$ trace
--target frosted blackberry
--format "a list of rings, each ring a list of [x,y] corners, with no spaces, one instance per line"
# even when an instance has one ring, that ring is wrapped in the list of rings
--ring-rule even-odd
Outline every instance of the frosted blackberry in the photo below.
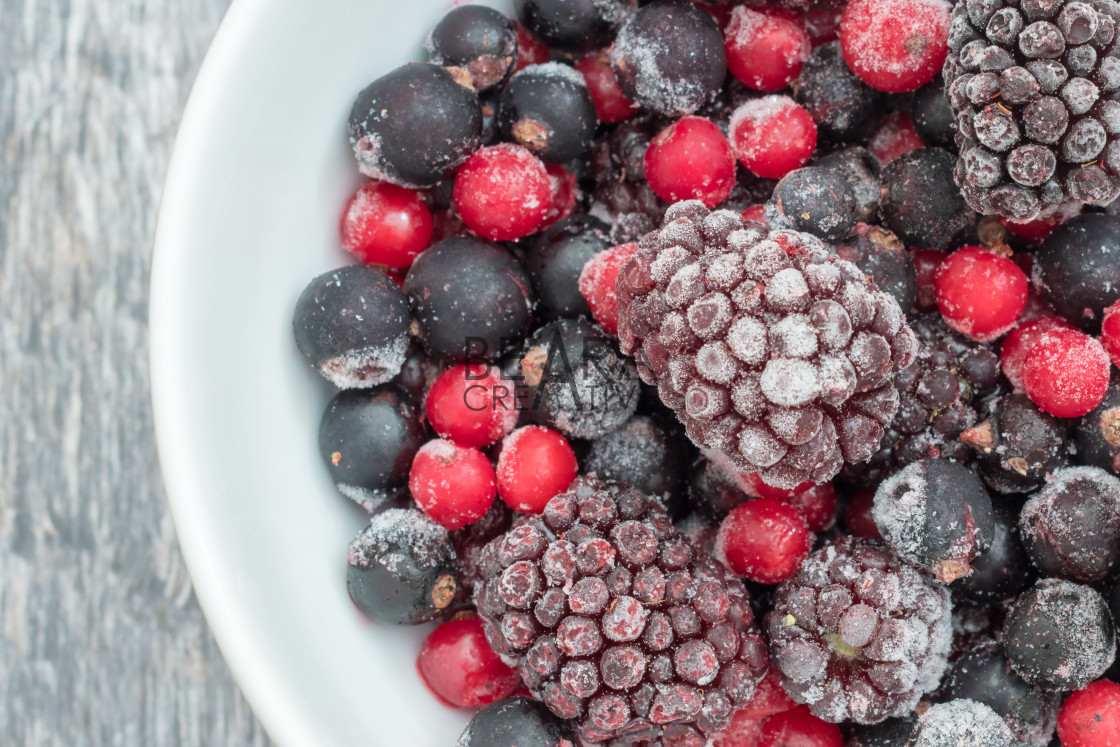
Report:
[[[943,71],[948,98],[956,119],[959,154],[955,178],[969,204],[979,212],[1023,220],[1034,219],[1045,206],[1069,199],[1096,205],[1107,205],[1120,191],[1120,146],[1116,145],[1116,134],[1120,132],[1120,104],[1111,94],[1120,88],[1120,53],[1112,45],[1116,21],[1104,10],[1078,0],[1053,0],[1022,5],[1002,0],[960,0],[953,9],[949,43],[950,50]]]
[[[971,747],[1012,747],[1012,734],[1005,721],[988,706],[979,702],[962,698],[933,706],[920,717],[910,742],[909,747],[957,747],[962,744]]]
[[[692,441],[712,454],[722,454],[743,471],[758,472],[769,485],[791,489],[808,480],[824,482],[836,475],[844,461],[861,462],[872,455],[897,409],[898,396],[889,379],[913,359],[916,343],[895,300],[877,289],[857,267],[829,253],[819,238],[793,231],[773,231],[728,211],[710,212],[696,201],[678,203],[668,210],[664,227],[643,237],[636,253],[619,275],[620,335],[623,351],[636,357],[643,380],[657,384],[662,401],[676,412]]]
[[[946,668],[952,636],[949,592],[921,571],[905,563],[878,539],[846,537],[831,543],[808,558],[794,577],[782,583],[774,594],[773,608],[764,621],[771,643],[771,662],[782,674],[782,685],[794,700],[808,704],[814,715],[832,722],[847,720],[867,724],[910,714],[923,694],[935,690]]]
[[[872,511],[873,518],[883,537],[901,557],[926,569],[944,583],[950,583],[971,573],[971,562],[991,546],[994,530],[993,508],[990,496],[980,479],[967,467],[945,459],[929,459],[911,464],[882,483],[876,491]]]
[[[973,448],[977,453],[980,475],[991,488],[1003,493],[1016,493],[1027,492],[1041,487],[1048,474],[1065,465],[1068,460],[1068,441],[1066,425],[1060,419],[1043,412],[1024,394],[1013,394],[1002,397],[993,405],[990,417],[960,434],[961,442]]]
[[[698,744],[727,725],[733,711],[749,700],[767,667],[767,647],[755,623],[745,588],[719,564],[701,552],[675,530],[658,501],[631,488],[606,484],[590,475],[576,480],[568,491],[550,500],[540,517],[527,517],[485,548],[482,568],[486,579],[476,587],[475,600],[491,646],[508,662],[517,664],[527,689],[561,718],[572,719],[581,738],[589,743],[619,738],[623,744],[663,745]]]
[[[1115,627],[1105,599],[1091,587],[1057,579],[1044,579],[1018,597],[1005,621],[1003,645],[1005,654],[1014,670],[1027,682],[1047,690],[1079,690],[1101,676],[1113,662],[1117,645]]]

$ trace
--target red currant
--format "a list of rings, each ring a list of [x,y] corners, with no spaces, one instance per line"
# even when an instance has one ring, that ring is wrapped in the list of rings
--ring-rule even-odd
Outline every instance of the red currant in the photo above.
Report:
[[[915,131],[910,113],[898,111],[885,116],[868,142],[868,149],[883,165],[907,152],[925,147]]]
[[[609,57],[603,50],[587,54],[576,61],[572,66],[583,75],[595,106],[600,123],[609,124],[620,122],[633,116],[639,111],[638,106],[624,96],[611,66]]]
[[[810,43],[802,25],[794,19],[766,8],[751,8],[739,5],[735,7],[725,33],[725,47],[728,70],[747,87],[763,91],[776,91],[785,88],[797,77],[810,52]]]
[[[512,695],[520,684],[520,677],[516,670],[504,664],[486,640],[481,621],[476,616],[447,621],[433,630],[423,642],[417,662],[419,672],[426,685],[440,699],[454,706],[464,708],[480,708]]]
[[[714,738],[713,747],[757,747],[763,724],[769,717],[795,708],[797,704],[787,694],[781,684],[781,674],[777,669],[772,667],[758,684],[749,702],[734,712],[728,727]]]
[[[742,219],[744,222],[749,221],[754,221],[766,224],[765,213],[765,204],[755,204],[744,209],[741,214]]]
[[[546,169],[550,182],[550,189],[551,197],[545,217],[538,231],[542,231],[557,222],[571,215],[575,207],[579,190],[576,178],[569,170],[560,165],[548,164]]]
[[[644,160],[645,174],[650,187],[656,195],[669,202],[698,199],[711,208],[726,199],[735,183],[735,161],[726,137],[712,121],[699,116],[687,116],[670,125],[655,136],[647,149]]]
[[[1058,329],[1075,329],[1072,325],[1062,318],[1050,315],[1019,323],[1006,337],[1001,344],[1000,357],[1001,369],[1016,391],[1022,391],[1022,368],[1028,353],[1031,348],[1044,333]]]
[[[976,246],[966,246],[952,253],[940,266],[935,274],[934,283],[938,308],[949,326],[968,337],[983,342],[997,338],[1011,328],[1022,314],[1027,300],[1028,280],[1022,270],[1009,258]]]
[[[837,510],[837,499],[835,489],[831,483],[812,484],[808,487],[780,500],[798,509],[804,517],[810,530],[814,532],[824,531],[832,526],[835,522]]]
[[[458,529],[481,518],[492,505],[495,494],[495,474],[492,466],[484,454],[477,449],[463,446],[441,439],[435,439],[422,446],[413,459],[410,470],[409,487],[412,496],[419,508],[434,520],[449,530]]]
[[[815,123],[807,111],[787,96],[772,95],[747,101],[736,109],[730,120],[730,139],[735,157],[752,173],[760,177],[777,179],[802,166],[809,160],[817,141],[817,131]]]
[[[548,47],[545,43],[534,36],[523,26],[519,23],[515,23],[518,45],[515,72],[531,65],[546,63],[550,61],[551,53]]]
[[[515,427],[519,413],[512,399],[512,389],[502,382],[497,371],[484,364],[474,364],[470,366],[459,365],[446,370],[433,382],[425,398],[426,415],[434,430],[442,437],[463,446],[483,447],[500,439]]]
[[[844,739],[838,726],[814,716],[807,705],[801,705],[770,717],[764,723],[757,743],[758,747],[844,747]]]
[[[609,334],[617,336],[619,302],[616,292],[616,282],[619,272],[637,250],[637,242],[632,242],[613,247],[597,254],[585,264],[579,278],[579,290],[587,302],[595,321]]]
[[[737,575],[763,583],[776,583],[791,576],[809,553],[812,537],[805,519],[797,509],[775,498],[758,498],[736,506],[722,523],[716,541],[717,553],[724,558],[729,569]]]
[[[1001,224],[1012,234],[1033,244],[1042,241],[1057,227],[1082,211],[1083,204],[1075,202],[1063,202],[1045,208],[1038,217],[1030,221],[1022,222],[1007,218],[1000,218]]]
[[[551,498],[566,490],[578,473],[578,464],[572,447],[562,435],[545,427],[529,425],[512,432],[503,443],[497,466],[497,491],[503,501],[518,513],[539,514]]]
[[[882,91],[894,93],[913,91],[933,79],[940,70],[948,52],[949,4],[936,0],[851,0],[845,9],[840,26],[840,43],[843,56],[852,72],[870,86]]]
[[[1069,329],[1055,329],[1041,334],[1028,351],[1021,370],[1023,387],[1030,398],[1040,409],[1058,417],[1078,417],[1092,411],[1103,399],[1107,391],[1110,373],[1109,357],[1098,340],[1077,330]]]
[[[341,247],[363,262],[395,269],[407,269],[418,254],[430,245],[433,235],[433,220],[429,209],[416,191],[385,182],[373,182],[362,184],[347,203],[341,221]]]
[[[1100,340],[1114,365],[1120,366],[1120,300],[1106,308],[1103,315],[1101,336]]]
[[[543,163],[524,147],[505,143],[479,149],[460,168],[456,176],[453,191],[453,201],[461,219],[468,229],[480,237],[494,241],[509,241],[529,235],[538,229],[544,220],[552,200],[552,189],[550,179]]]
[[[1062,747],[1120,747],[1120,685],[1105,678],[1071,694],[1063,702],[1058,714],[1057,735]]]

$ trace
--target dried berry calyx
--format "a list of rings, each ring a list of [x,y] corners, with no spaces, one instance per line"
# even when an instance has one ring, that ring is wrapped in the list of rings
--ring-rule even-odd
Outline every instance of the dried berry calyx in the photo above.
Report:
[[[844,462],[859,463],[871,457],[898,408],[899,397],[891,378],[913,360],[917,343],[895,299],[880,291],[854,264],[840,259],[817,237],[791,230],[772,231],[731,211],[710,211],[697,201],[672,205],[662,228],[643,237],[634,256],[620,273],[617,286],[620,303],[619,334],[624,352],[635,356],[643,380],[656,384],[662,401],[676,412],[692,441],[712,455],[721,455],[743,471],[756,472],[770,485],[790,489],[806,481],[826,482],[838,473]]]

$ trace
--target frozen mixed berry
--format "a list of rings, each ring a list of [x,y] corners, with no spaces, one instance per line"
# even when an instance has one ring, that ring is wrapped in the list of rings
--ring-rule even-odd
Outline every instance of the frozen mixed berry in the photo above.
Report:
[[[1100,341],[1114,365],[1120,366],[1120,301],[1118,301],[1105,309],[1102,318]]]
[[[880,175],[881,183],[880,208],[884,225],[900,237],[909,249],[955,249],[973,226],[975,215],[965,202],[953,181],[953,155],[942,148],[922,148],[907,153],[886,164]]]
[[[328,272],[315,278],[304,290],[296,303],[293,326],[296,345],[309,364],[325,378],[340,389],[366,388],[387,382],[400,372],[410,340],[409,305],[397,284],[385,273],[371,266],[355,265]]]
[[[729,137],[735,157],[753,174],[766,178],[780,178],[805,164],[811,156],[817,141],[817,127],[808,111],[787,96],[776,94],[746,101],[735,110],[730,120]]]
[[[1017,744],[1032,747],[1046,747],[1053,733],[1061,696],[1043,691],[1029,685],[1015,674],[997,646],[983,646],[966,654],[954,662],[946,678],[941,692],[944,698],[950,701],[965,699],[983,704],[1004,720]]]
[[[971,338],[983,342],[990,341],[1004,334],[1014,326],[1025,308],[1028,294],[1028,279],[1019,266],[1007,257],[977,246],[967,246],[953,252],[942,263],[935,274],[934,285],[939,310],[950,327]]]
[[[583,462],[585,471],[594,473],[603,480],[628,484],[647,494],[660,498],[669,506],[677,505],[684,492],[684,483],[692,453],[687,442],[676,423],[666,424],[649,415],[639,414],[631,418],[619,428],[594,440]]]
[[[767,718],[762,724],[756,747],[782,747],[802,745],[814,747],[844,747],[845,743],[840,729],[836,724],[823,720],[812,714],[809,708],[802,705]]]
[[[581,274],[588,263],[599,254],[610,248],[609,225],[599,219],[587,214],[576,214],[564,219],[530,240],[524,263],[536,294],[538,316],[548,320],[589,314],[590,309],[579,287]]]
[[[482,111],[476,94],[459,84],[451,73],[439,66],[428,64],[408,64],[384,75],[363,89],[353,104],[349,119],[350,141],[361,172],[367,176],[414,188],[430,186],[448,177],[479,147],[482,129]]]
[[[1046,576],[1063,578],[1087,584],[1100,583],[1113,576],[1120,561],[1120,479],[1097,467],[1076,466],[1059,469],[1049,476],[1044,487],[1023,505],[1020,521],[1022,538],[1033,563]]]
[[[716,562],[698,551],[675,530],[657,501],[633,489],[605,484],[593,477],[583,477],[548,503],[541,518],[517,526],[486,549],[487,580],[476,588],[476,601],[490,644],[508,661],[517,663],[526,687],[558,716],[573,720],[581,738],[592,743],[624,737],[638,744],[698,744],[727,725],[734,710],[748,701],[767,666],[765,644],[754,622],[745,589]]]
[[[746,491],[742,475],[724,460],[701,458],[694,466],[689,476],[688,487],[688,501],[694,512],[713,522],[720,522],[736,507],[751,497]]]
[[[1022,393],[1002,397],[992,405],[990,417],[960,434],[960,441],[977,451],[979,474],[991,488],[1002,493],[1018,493],[1031,491],[1041,486],[1050,473],[1066,464],[1068,459],[1069,445],[1066,425],[1059,419],[1042,411]]]
[[[447,529],[458,529],[477,520],[486,514],[495,496],[496,482],[493,466],[481,451],[441,439],[433,439],[420,448],[413,459],[409,475],[409,490],[418,506],[431,518]]]
[[[633,362],[621,356],[612,337],[594,323],[581,319],[561,319],[537,329],[526,343],[526,349],[520,359],[521,378],[528,389],[529,414],[535,421],[575,438],[594,439],[617,428],[632,416],[638,404],[639,380]]]
[[[787,14],[764,8],[753,8],[740,5],[734,8],[725,32],[725,50],[729,72],[749,88],[762,91],[778,91],[788,86],[798,75],[810,52],[810,43],[802,24]]]
[[[847,537],[834,541],[808,558],[794,577],[782,583],[774,594],[773,607],[764,620],[771,644],[771,662],[783,675],[782,685],[797,702],[808,704],[813,714],[827,721],[869,723],[910,714],[923,694],[935,690],[946,668],[951,636],[949,591],[899,558],[880,540]]]
[[[1006,656],[1017,674],[1030,684],[1050,691],[1079,689],[1101,676],[1113,662],[1117,645],[1115,628],[1108,606],[1100,593],[1090,587],[1059,579],[1043,579],[1018,597],[1008,613],[1004,627],[1003,647]]]
[[[880,191],[880,183],[879,179],[880,167],[879,161],[865,148],[857,145],[827,154],[816,161],[814,165],[835,171],[846,180],[853,193],[856,203],[855,220],[867,223],[875,222],[878,215],[878,203]],[[908,309],[909,305],[902,307]]]
[[[609,55],[602,49],[583,56],[573,63],[574,68],[582,74],[594,104],[599,122],[603,124],[614,124],[625,120],[637,114],[639,109],[622,91],[610,63]]]
[[[1120,379],[1114,376],[1102,401],[1094,410],[1077,421],[1072,433],[1072,441],[1080,462],[1084,464],[1091,465],[1117,473],[1120,472],[1120,396]]]
[[[515,72],[530,65],[539,64],[550,61],[551,51],[548,45],[535,36],[520,22],[515,22],[514,26],[517,38],[518,49]]]
[[[1072,325],[1059,316],[1048,315],[1022,322],[1009,332],[1001,343],[1000,352],[1000,362],[1001,370],[1017,391],[1022,391],[1022,368],[1028,353],[1043,333],[1057,329],[1073,329]]]
[[[886,164],[904,154],[924,147],[923,143],[916,133],[909,112],[895,111],[883,117],[875,131],[868,140],[867,147],[870,153],[882,164]]]
[[[576,747],[576,738],[568,723],[552,714],[544,704],[539,701],[524,697],[515,697],[493,703],[479,711],[474,715],[454,747],[564,747]]]
[[[646,111],[668,116],[690,115],[717,94],[723,84],[727,70],[723,36],[715,20],[702,10],[691,4],[674,0],[656,0],[637,11],[621,28],[611,48],[611,62],[623,93]]]
[[[539,514],[551,498],[567,489],[578,473],[578,462],[570,444],[560,433],[540,426],[530,425],[515,430],[504,439],[496,468],[498,496],[518,513]]]
[[[713,747],[757,747],[762,728],[768,719],[798,706],[785,692],[781,685],[781,674],[771,667],[764,678],[760,680],[749,702],[734,712],[729,726],[715,737]]]
[[[547,163],[562,164],[582,156],[590,147],[597,123],[596,109],[583,76],[570,66],[556,61],[524,68],[514,75],[501,93],[498,123],[502,139],[523,146]]]
[[[341,493],[371,512],[391,499],[407,482],[407,476],[413,457],[426,439],[420,408],[412,396],[395,386],[387,385],[368,390],[348,390],[338,393],[327,405],[319,426],[319,450],[331,477]]]
[[[662,401],[678,414],[694,444],[727,455],[742,471],[759,472],[764,482],[789,489],[809,480],[823,482],[833,478],[844,462],[863,462],[877,449],[885,425],[894,417],[898,400],[889,378],[914,357],[915,340],[894,300],[876,289],[856,267],[830,254],[818,238],[792,231],[769,232],[760,224],[743,224],[739,214],[727,211],[708,212],[699,202],[678,203],[669,211],[664,228],[643,238],[635,255],[619,275],[620,337],[624,350],[635,355],[645,381],[657,384]]]
[[[1021,239],[1030,244],[1035,245],[1047,238],[1058,226],[1081,213],[1084,208],[1083,204],[1075,201],[1068,200],[1056,204],[1045,206],[1036,218],[1026,221],[1019,221],[1007,218],[1000,218],[1000,222],[1012,235]]]
[[[527,149],[521,146],[504,143],[480,149],[466,161],[456,174],[454,189],[454,203],[459,216],[469,230],[482,238],[497,241],[509,241],[529,235],[542,225],[551,203],[551,182],[543,163]]]
[[[653,138],[645,154],[644,172],[650,188],[660,197],[669,202],[696,199],[712,208],[726,199],[735,183],[735,160],[727,138],[716,124],[710,120],[699,116],[686,116],[670,125]]]
[[[489,705],[512,695],[521,682],[516,669],[506,665],[490,647],[485,636],[482,623],[476,615],[446,621],[431,632],[423,642],[417,662],[419,673],[430,690],[445,702],[461,708],[477,708]]]
[[[843,59],[839,42],[834,41],[818,46],[812,51],[804,64],[799,77],[792,84],[793,99],[813,117],[822,138],[833,140],[852,140],[863,134],[869,119],[880,110],[883,95],[867,85],[854,74]]]
[[[776,583],[790,577],[808,555],[812,542],[812,535],[802,514],[794,507],[775,498],[758,498],[746,502],[733,509],[721,524],[716,543],[716,554],[735,575],[764,583]]]
[[[910,108],[911,122],[916,133],[924,145],[934,147],[954,148],[955,128],[955,120],[947,99],[945,93],[943,80],[939,77],[915,91]]]
[[[395,269],[407,269],[418,254],[430,245],[433,234],[433,223],[430,210],[417,192],[390,183],[374,181],[361,185],[347,203],[341,221],[341,247],[363,262]]]
[[[391,508],[374,516],[367,527],[350,543],[348,555],[347,585],[351,599],[362,611],[378,621],[393,624],[416,624],[433,620],[452,602],[456,592],[457,559],[446,530],[419,511],[412,509]]]
[[[910,255],[915,267],[917,282],[917,291],[915,301],[915,309],[922,311],[936,310],[936,292],[934,286],[934,280],[937,270],[947,255],[944,251],[928,249],[911,249]]]
[[[448,11],[430,33],[425,44],[429,62],[451,69],[452,73],[465,72],[475,90],[481,93],[506,81],[513,72],[518,54],[517,35],[511,21],[498,11],[482,5],[465,5]]]
[[[644,160],[651,141],[663,125],[649,117],[637,117],[622,123],[598,138],[593,146],[590,160],[591,174],[595,181],[590,212],[611,222],[611,238],[616,243],[632,242],[656,226],[668,205],[649,188],[644,171]]]
[[[1077,330],[1055,329],[1041,334],[1028,351],[1022,367],[1022,382],[1027,395],[1044,411],[1062,418],[1081,417],[1098,406],[1106,394],[1111,370],[1110,360],[1098,340]]]
[[[875,493],[872,515],[883,537],[901,557],[927,570],[945,584],[971,574],[971,562],[990,547],[994,531],[992,502],[986,488],[974,472],[958,463],[943,459],[930,459],[909,465],[882,483]]]
[[[913,91],[932,80],[940,70],[948,51],[949,19],[948,5],[941,0],[853,0],[847,4],[840,26],[840,43],[845,61],[860,79],[875,89],[892,93]]]
[[[581,270],[578,283],[579,291],[584,298],[593,318],[605,331],[612,335],[617,335],[619,310],[616,283],[620,270],[629,260],[637,249],[637,242],[632,242],[612,247],[608,250],[597,253],[586,262]]]
[[[834,170],[820,167],[803,167],[790,172],[781,178],[774,190],[772,202],[768,204],[766,216],[768,225],[773,229],[786,228],[811,234],[826,241],[837,241],[848,236],[855,225],[857,208],[855,196],[847,180]]]
[[[943,703],[936,704],[919,717],[913,734],[909,743],[909,747],[956,747],[963,744],[972,747],[1012,747],[1013,736],[1005,721],[987,705],[963,697]]]
[[[511,388],[501,377],[499,371],[485,364],[452,366],[440,374],[432,384],[425,399],[425,409],[429,423],[440,436],[461,445],[480,448],[499,440],[515,427],[519,415]]]
[[[635,5],[634,0],[517,0],[514,4],[518,19],[532,35],[554,49],[571,53],[581,53],[600,48],[609,44],[620,25],[632,12]]]
[[[1087,213],[1073,218],[1055,229],[1046,239],[1036,253],[1032,273],[1032,281],[1042,298],[1067,320],[1092,332],[1098,328],[1106,308],[1116,302],[1120,279],[1120,218],[1098,213]]]
[[[911,310],[916,302],[917,282],[915,265],[902,243],[894,234],[880,227],[861,222],[856,224],[847,237],[836,246],[837,256],[851,262],[868,275],[872,277],[879,288],[893,297],[901,309]]]
[[[538,230],[543,232],[558,222],[571,216],[575,209],[578,201],[582,199],[582,195],[576,175],[563,166],[555,164],[546,164],[546,171],[549,177],[551,194],[549,205],[546,211],[544,220]]]
[[[1062,747],[1115,747],[1120,735],[1120,684],[1103,678],[1069,695],[1062,705],[1057,722],[1057,733]]]
[[[1057,0],[1025,6],[1001,0],[981,3],[956,3],[949,40],[950,54],[944,69],[947,95],[957,122],[957,143],[960,149],[956,178],[967,200],[979,212],[1024,220],[1035,218],[1043,207],[1069,199],[1100,205],[1108,204],[1120,191],[1112,134],[1120,120],[1120,104],[1110,100],[1109,92],[1120,88],[1120,57],[1110,48],[1116,23],[1107,10],[1074,0]]]
[[[494,360],[519,342],[528,332],[533,306],[530,281],[515,258],[502,248],[472,237],[453,237],[437,243],[423,253],[409,270],[403,285],[425,349],[434,356],[454,362],[465,362],[468,358]]]

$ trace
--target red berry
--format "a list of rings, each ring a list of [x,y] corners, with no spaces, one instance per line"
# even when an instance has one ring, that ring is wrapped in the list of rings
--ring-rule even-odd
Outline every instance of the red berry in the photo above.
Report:
[[[1006,218],[1000,218],[1001,224],[1012,234],[1031,243],[1039,242],[1044,239],[1057,227],[1071,218],[1081,213],[1084,204],[1075,202],[1063,202],[1045,208],[1039,216],[1031,221],[1021,222]]]
[[[811,484],[806,488],[797,492],[786,498],[781,498],[782,502],[792,506],[799,510],[805,519],[810,530],[814,532],[823,531],[831,527],[835,521],[837,510],[837,500],[835,490],[830,482],[820,484]]]
[[[1001,345],[1000,357],[1001,369],[1016,391],[1022,391],[1022,368],[1029,350],[1045,332],[1058,329],[1074,329],[1073,325],[1060,317],[1051,315],[1020,323],[1006,336]]]
[[[551,54],[549,48],[545,43],[534,36],[523,26],[519,23],[515,23],[518,46],[515,72],[520,70],[527,66],[549,62]]]
[[[562,435],[545,427],[530,425],[514,431],[504,440],[497,466],[497,492],[504,502],[517,512],[532,514],[540,513],[551,498],[565,491],[578,473],[578,464],[572,447]]]
[[[758,747],[844,747],[843,736],[838,726],[814,716],[807,705],[801,705],[770,717],[764,722],[758,741]]]
[[[1027,395],[1042,410],[1058,417],[1078,417],[1091,411],[1102,401],[1107,391],[1110,373],[1110,361],[1102,345],[1096,339],[1077,330],[1067,329],[1055,329],[1042,333],[1028,351],[1022,367],[1022,382]]]
[[[1114,365],[1120,366],[1120,300],[1106,308],[1103,315],[1101,336],[1100,340]]]
[[[916,132],[909,112],[896,111],[885,116],[880,123],[878,128],[868,142],[868,150],[884,165],[890,161],[908,152],[925,147]]]
[[[948,52],[949,4],[938,0],[852,0],[845,9],[840,26],[840,43],[844,59],[853,73],[870,86],[879,90],[894,93],[912,91],[932,80],[940,70]]]
[[[479,149],[459,168],[453,189],[453,200],[460,217],[467,228],[480,237],[495,241],[509,241],[529,235],[538,229],[544,220],[552,201],[552,189],[550,179],[543,163],[524,147],[504,143]]]
[[[500,439],[515,427],[519,414],[512,397],[512,388],[501,381],[497,371],[484,364],[459,365],[446,370],[433,382],[425,398],[426,415],[434,430],[442,437],[463,446],[482,447]]]
[[[775,498],[758,498],[739,505],[725,518],[720,527],[716,542],[717,553],[724,558],[729,569],[737,575],[764,583],[776,583],[791,576],[810,552],[812,537],[805,519],[797,509]]]
[[[1058,713],[1057,732],[1062,747],[1120,747],[1120,684],[1103,678],[1069,695],[1063,703]]]
[[[934,278],[937,270],[948,255],[943,251],[923,249],[915,249],[910,252],[916,271],[917,286],[916,293],[916,306],[923,310],[932,310],[936,308],[936,293],[934,287]]]
[[[423,642],[417,662],[419,673],[432,692],[448,704],[463,708],[479,708],[510,696],[520,684],[520,678],[516,670],[504,664],[487,642],[481,621],[475,616],[451,620],[434,629]]]
[[[449,530],[457,529],[480,519],[491,506],[495,495],[495,473],[489,461],[482,452],[474,448],[460,446],[442,439],[434,439],[421,447],[412,461],[409,478],[409,490],[418,507],[434,520]]]
[[[564,167],[559,165],[549,164],[545,167],[549,177],[551,198],[543,221],[537,231],[542,231],[557,222],[571,215],[574,209],[579,191],[577,180],[574,174]]]
[[[1022,314],[1027,300],[1028,282],[1025,274],[1011,259],[976,246],[966,246],[952,253],[935,272],[934,283],[938,308],[949,326],[968,337],[983,342],[997,338],[1011,328]]]
[[[867,488],[857,491],[850,499],[844,510],[844,522],[847,530],[852,536],[881,538],[881,534],[871,515],[875,492],[875,488]]]
[[[616,289],[616,283],[619,272],[637,250],[637,242],[632,242],[613,247],[597,254],[585,264],[579,278],[579,290],[587,302],[595,321],[609,334],[617,336],[619,305]]]
[[[730,725],[715,737],[713,747],[757,747],[763,724],[771,716],[795,708],[797,704],[790,698],[781,685],[781,673],[775,668],[770,668],[765,676],[758,684],[750,701],[733,713]]]
[[[776,91],[785,88],[797,77],[811,50],[808,38],[802,25],[792,18],[772,12],[767,7],[753,8],[738,6],[733,10],[725,35],[725,47],[728,70],[747,87],[763,91]]]
[[[735,183],[735,162],[727,139],[716,124],[705,118],[696,116],[686,116],[664,129],[653,138],[645,154],[644,169],[649,186],[656,195],[669,202],[674,202],[691,199],[700,199],[707,207],[713,207],[726,199]]]
[[[730,139],[735,157],[752,173],[760,177],[778,179],[808,162],[816,144],[817,132],[815,123],[807,111],[787,96],[772,95],[747,101],[736,109],[730,120]]]
[[[608,124],[620,122],[634,116],[640,109],[624,95],[611,66],[609,56],[603,51],[597,51],[588,54],[576,61],[573,67],[583,75],[596,109],[598,119],[601,123]]]
[[[747,207],[742,211],[741,216],[743,221],[756,221],[764,224],[766,223],[765,214],[765,204],[757,204]]]
[[[418,254],[430,245],[433,235],[433,218],[427,206],[416,191],[385,182],[373,182],[362,184],[347,203],[341,221],[341,247],[363,262],[398,269],[407,269]]]

